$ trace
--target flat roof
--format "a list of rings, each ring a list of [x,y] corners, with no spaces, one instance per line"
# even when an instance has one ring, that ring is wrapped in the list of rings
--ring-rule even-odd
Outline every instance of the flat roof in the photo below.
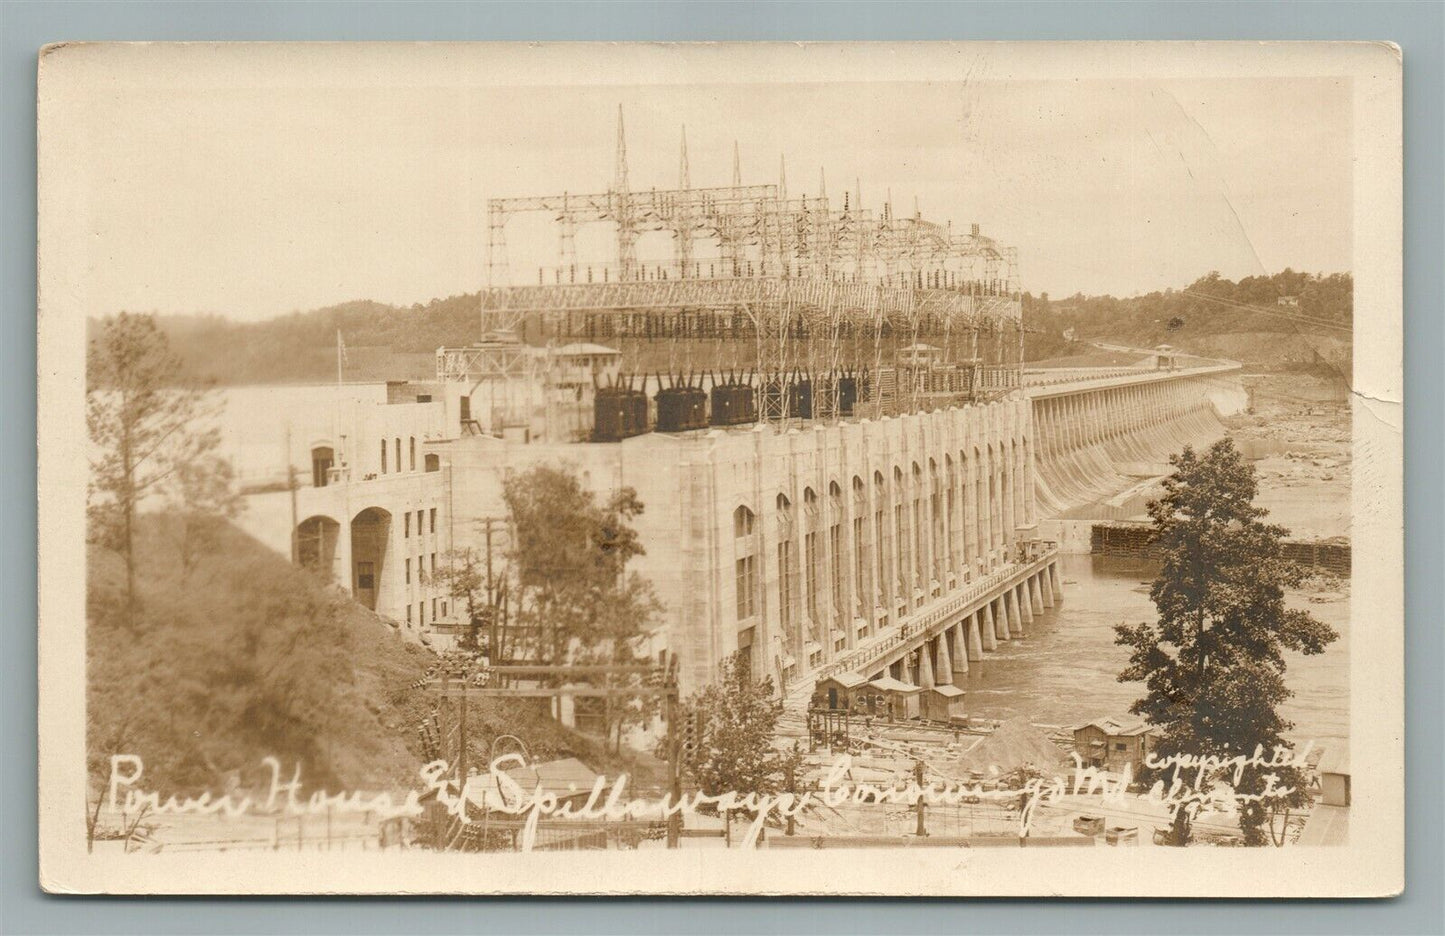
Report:
[[[1317,767],[1318,774],[1333,774],[1350,775],[1349,751],[1347,747],[1329,748],[1321,755]]]
[[[576,758],[566,758],[505,771],[508,776],[521,787],[529,792],[539,787],[545,791],[564,796],[580,792],[590,792],[598,775]]]
[[[838,683],[846,688],[854,688],[867,682],[866,678],[854,672],[839,672],[819,680],[818,683],[834,682]]]
[[[569,356],[585,354],[596,355],[621,355],[620,350],[593,343],[572,343],[555,348],[554,354]]]
[[[869,685],[884,691],[907,693],[922,692],[922,687],[900,681],[889,676],[884,676],[870,682]]]
[[[1075,731],[1091,727],[1097,728],[1109,736],[1125,736],[1143,734],[1151,730],[1149,725],[1141,718],[1130,716],[1105,716],[1075,727]]]
[[[1322,804],[1314,806],[1295,844],[1302,846],[1341,845],[1346,844],[1349,837],[1349,807]]]

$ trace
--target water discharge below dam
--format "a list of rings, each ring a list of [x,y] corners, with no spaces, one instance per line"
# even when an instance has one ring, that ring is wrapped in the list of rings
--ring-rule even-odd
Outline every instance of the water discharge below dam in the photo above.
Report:
[[[1060,567],[1065,586],[1064,602],[1036,617],[1024,638],[1001,642],[998,649],[956,676],[955,684],[965,690],[970,717],[1000,720],[1022,715],[1037,724],[1072,726],[1106,715],[1122,715],[1143,690],[1142,684],[1117,682],[1116,677],[1127,661],[1128,650],[1114,644],[1114,625],[1122,621],[1137,622],[1155,617],[1147,586],[1158,570],[1153,563],[1082,555],[1064,555]],[[1283,708],[1284,716],[1296,724],[1288,736],[1298,744],[1313,740],[1317,748],[1343,746],[1349,734],[1349,596],[1320,603],[1310,602],[1304,592],[1288,596],[1288,606],[1306,609],[1339,632],[1341,638],[1316,657],[1287,652],[1286,683],[1296,694]]]

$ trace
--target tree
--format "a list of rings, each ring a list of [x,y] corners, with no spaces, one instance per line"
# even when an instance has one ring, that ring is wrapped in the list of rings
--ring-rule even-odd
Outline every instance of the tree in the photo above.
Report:
[[[645,551],[631,522],[644,511],[632,488],[622,488],[601,505],[570,470],[539,465],[505,480],[503,493],[511,527],[511,545],[508,557],[519,599],[514,605],[518,650],[545,665],[567,664],[633,666],[648,662],[644,642],[661,608],[649,583],[626,566]],[[625,726],[644,723],[656,709],[648,694],[627,695],[626,688],[642,688],[637,674],[601,676],[596,681],[622,692],[605,697],[603,714],[608,735],[619,748]]]
[[[202,387],[179,380],[181,365],[151,316],[122,313],[104,323],[100,337],[91,342],[88,365],[87,426],[93,449],[88,502],[89,538],[122,554],[126,570],[125,619],[133,627],[136,609],[135,526],[137,511],[144,500],[171,485],[173,494],[197,510],[217,508],[223,501],[218,489],[226,485],[213,454],[220,436],[211,418],[216,414]]]
[[[1284,683],[1286,648],[1306,654],[1320,654],[1339,634],[1306,612],[1285,607],[1283,590],[1301,585],[1304,570],[1280,555],[1285,528],[1262,522],[1268,511],[1253,505],[1257,487],[1254,472],[1227,437],[1200,455],[1188,447],[1170,459],[1175,471],[1164,483],[1164,496],[1148,505],[1154,527],[1151,540],[1162,550],[1163,566],[1149,593],[1158,611],[1158,621],[1116,626],[1116,643],[1131,648],[1130,660],[1118,681],[1144,683],[1148,693],[1130,707],[1159,730],[1152,748],[1160,759],[1179,754],[1250,758],[1260,748],[1265,758],[1293,746],[1281,736],[1294,726],[1279,715],[1278,706],[1293,695]],[[1264,796],[1273,773],[1276,789],[1290,788],[1292,792],[1242,804],[1239,820],[1246,844],[1264,844],[1264,826],[1273,811],[1305,802],[1305,779],[1297,768],[1248,767],[1233,788],[1237,794]],[[1174,816],[1173,844],[1186,844],[1190,837],[1191,812],[1181,807]]]
[[[229,461],[214,455],[204,455],[194,460],[184,461],[175,466],[168,488],[171,495],[171,506],[178,519],[176,527],[182,569],[188,573],[193,569],[200,555],[214,546],[217,532],[222,522],[233,518],[240,512],[240,499],[233,487],[234,471]]]
[[[698,753],[687,767],[687,775],[704,793],[714,796],[727,792],[770,794],[779,791],[781,779],[791,759],[773,747],[779,710],[774,703],[771,676],[755,683],[740,651],[727,657],[721,664],[718,681],[693,694],[686,702],[686,710],[702,713],[704,729]]]
[[[479,651],[479,631],[491,621],[494,610],[491,598],[486,559],[475,550],[469,547],[450,550],[446,555],[444,565],[431,575],[433,582],[444,588],[449,598],[455,602],[460,602],[467,624],[459,642],[461,649],[471,652]],[[492,647],[491,653],[495,659],[498,651]]]

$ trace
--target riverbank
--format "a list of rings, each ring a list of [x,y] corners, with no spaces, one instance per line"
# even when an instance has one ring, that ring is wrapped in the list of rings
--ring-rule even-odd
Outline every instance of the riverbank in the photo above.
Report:
[[[1270,521],[1285,526],[1294,539],[1321,539],[1350,536],[1351,521],[1352,432],[1350,404],[1329,399],[1330,388],[1304,379],[1282,382],[1283,375],[1263,375],[1252,387],[1253,411],[1224,420],[1232,438],[1256,468],[1260,487],[1256,503],[1270,511]]]

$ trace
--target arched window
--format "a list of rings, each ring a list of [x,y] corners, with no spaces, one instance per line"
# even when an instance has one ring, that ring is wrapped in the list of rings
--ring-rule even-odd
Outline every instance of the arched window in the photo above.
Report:
[[[972,536],[971,519],[973,508],[971,499],[972,489],[970,475],[971,465],[966,450],[960,450],[958,454],[958,483],[959,489],[958,518],[960,533],[958,548],[959,570],[964,575],[968,574],[971,551],[970,538]]]
[[[972,559],[976,566],[982,555],[988,551],[988,532],[989,520],[987,494],[986,463],[981,449],[976,445],[973,450],[970,480],[973,492],[973,498],[970,506],[973,516],[971,527],[970,542],[973,549]]]
[[[745,506],[739,506],[734,513],[736,588],[737,618],[741,622],[753,618],[757,612],[756,584],[757,580],[756,545],[755,533],[756,519],[752,511]]]
[[[995,457],[993,447],[991,443],[986,449],[987,491],[987,510],[989,534],[988,541],[988,547],[990,552],[997,548],[1001,522],[999,514],[998,485],[998,473],[999,467]]]
[[[314,487],[325,487],[329,480],[329,472],[334,463],[334,450],[329,446],[316,446],[311,451],[311,456]]]
[[[894,467],[894,522],[895,526],[896,576],[902,599],[907,600],[910,594],[908,586],[910,562],[910,538],[908,521],[909,511],[904,475],[901,468]]]
[[[403,470],[402,451],[401,439],[398,437],[394,439],[395,461],[395,469],[398,473]]]
[[[380,444],[380,473],[383,474],[387,473],[388,467],[388,448],[386,440],[382,440]]]
[[[855,476],[852,483],[853,511],[852,529],[854,553],[854,581],[855,615],[867,622],[871,622],[871,607],[876,599],[869,592],[867,585],[867,572],[870,560],[868,530],[868,512],[866,496],[866,486],[862,478]],[[869,625],[865,624],[864,636]]]
[[[945,576],[944,568],[945,558],[945,523],[942,482],[935,459],[929,458],[930,498],[929,507],[931,536],[931,562],[933,579],[941,582]]]
[[[893,530],[889,530],[884,522],[885,511],[893,501],[904,473],[894,467],[892,491],[883,479],[883,471],[873,475],[874,486],[878,490],[873,502],[876,513],[879,554],[879,591],[886,597],[891,597],[897,589],[897,577],[893,567],[898,562],[894,556],[903,545],[897,534],[897,521],[901,520],[899,507],[893,506]]]
[[[928,542],[929,532],[923,510],[925,488],[923,474],[919,464],[915,462],[912,466],[912,532],[916,541],[910,544],[914,550],[914,564],[915,588],[920,589],[925,588],[927,581],[926,556],[925,552]]]
[[[836,620],[845,613],[845,580],[843,566],[844,557],[843,552],[842,534],[844,511],[841,487],[835,482],[831,482],[829,490],[829,536],[830,576],[832,603],[830,616]]]
[[[755,515],[745,506],[739,506],[734,512],[734,523],[735,539],[753,535],[755,527]]]
[[[414,436],[409,438],[409,470],[414,471],[416,470],[416,441]]]
[[[945,455],[945,475],[944,480],[946,493],[945,498],[945,560],[947,570],[956,574],[958,565],[957,548],[955,541],[955,532],[957,528],[957,476],[954,462],[951,455]]]
[[[821,557],[819,548],[818,531],[821,524],[819,513],[818,497],[812,488],[807,487],[804,493],[805,530],[804,537],[804,561],[806,581],[806,600],[810,619],[815,626],[821,621],[819,610],[818,593],[821,576]]]
[[[795,622],[794,607],[796,589],[793,553],[793,536],[794,520],[791,502],[784,494],[778,494],[776,501],[778,520],[778,535],[777,556],[779,583],[779,619],[782,632],[787,640],[792,641],[794,637],[793,630]]]

